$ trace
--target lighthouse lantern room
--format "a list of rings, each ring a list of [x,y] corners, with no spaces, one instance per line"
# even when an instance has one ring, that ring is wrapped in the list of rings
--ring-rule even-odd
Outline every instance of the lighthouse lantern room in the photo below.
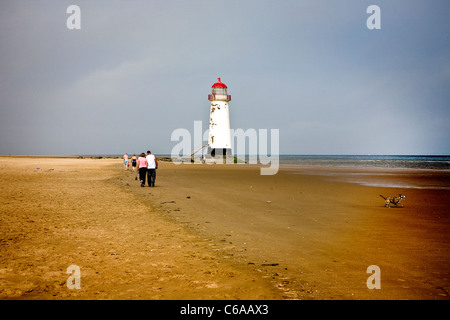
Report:
[[[232,156],[231,151],[231,136],[230,129],[229,106],[228,102],[231,100],[231,96],[227,93],[227,87],[218,77],[218,81],[212,85],[212,92],[208,96],[208,100],[211,102],[210,105],[209,138],[208,139],[208,156],[220,161],[221,162],[226,161]]]

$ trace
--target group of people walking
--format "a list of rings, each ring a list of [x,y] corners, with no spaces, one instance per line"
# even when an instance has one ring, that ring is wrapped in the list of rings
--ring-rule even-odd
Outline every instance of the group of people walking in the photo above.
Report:
[[[146,155],[143,153],[141,153],[138,159],[134,153],[131,159],[133,171],[138,170],[140,185],[144,188],[146,179],[147,177],[147,182],[149,187],[154,187],[156,178],[156,170],[158,166],[157,160],[155,156],[148,150]],[[128,153],[125,153],[124,157],[124,162],[125,170],[127,170],[129,165]]]

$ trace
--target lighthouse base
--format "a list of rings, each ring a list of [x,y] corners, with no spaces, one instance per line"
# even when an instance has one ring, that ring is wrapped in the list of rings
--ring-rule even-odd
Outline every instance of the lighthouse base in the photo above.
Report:
[[[208,151],[204,161],[207,163],[227,164],[231,164],[234,163],[234,157],[232,156],[231,149],[229,148],[214,148],[208,147]]]

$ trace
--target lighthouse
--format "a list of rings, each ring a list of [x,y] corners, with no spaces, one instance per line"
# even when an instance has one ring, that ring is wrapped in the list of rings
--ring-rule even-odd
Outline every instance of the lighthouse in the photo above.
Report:
[[[212,85],[212,89],[211,94],[207,95],[210,102],[210,117],[209,126],[208,149],[208,157],[212,157],[220,162],[228,162],[227,160],[232,157],[231,148],[231,136],[230,129],[229,106],[228,102],[231,100],[231,96],[227,93],[227,87],[218,77],[218,81]]]

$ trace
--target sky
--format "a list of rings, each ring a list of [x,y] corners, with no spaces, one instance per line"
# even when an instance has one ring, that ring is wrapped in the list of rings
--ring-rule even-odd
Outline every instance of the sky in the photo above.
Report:
[[[450,154],[450,29],[448,0],[314,0],[240,0],[216,1],[128,0],[14,1],[0,0],[0,155],[77,155],[139,153],[151,149],[154,154],[170,154],[177,142],[171,140],[172,131],[181,128],[194,132],[194,121],[202,121],[204,131],[208,129],[210,103],[207,97],[218,77],[228,86],[231,129],[279,129],[279,154]],[[380,29],[368,29],[366,22],[372,16],[366,10],[371,4],[380,7]],[[80,29],[69,29],[66,23],[72,13],[66,13],[70,4],[80,7]]]

